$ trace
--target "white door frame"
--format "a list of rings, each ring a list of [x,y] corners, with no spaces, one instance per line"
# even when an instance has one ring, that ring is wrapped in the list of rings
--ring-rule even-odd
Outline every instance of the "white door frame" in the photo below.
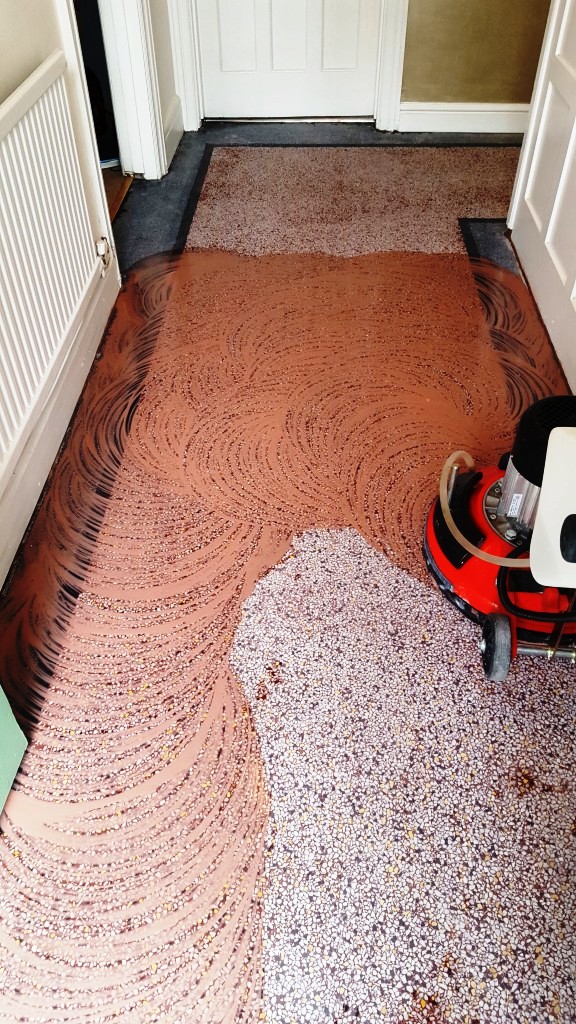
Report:
[[[380,38],[375,92],[374,113],[377,130],[393,131],[398,129],[400,117],[400,104],[405,43],[409,0],[381,0]],[[170,0],[172,21],[174,26],[173,38],[176,84],[181,98],[185,130],[197,131],[200,127],[204,114],[196,0]]]
[[[105,49],[122,167],[124,173],[138,174],[150,179],[159,179],[168,171],[168,164],[162,119],[150,7],[150,0],[98,0]]]
[[[204,114],[204,107],[198,37],[199,39],[196,4],[194,0],[169,0],[169,7],[176,90],[181,100],[184,131],[196,131],[200,129]]]
[[[382,0],[380,39],[375,105],[375,118],[377,131],[397,131],[400,123],[400,108],[405,46],[408,16],[409,0]]]
[[[90,101],[77,27],[73,0],[56,0],[55,7],[59,25],[60,45],[65,56],[67,64],[67,75],[69,83],[69,99],[77,130],[80,134],[82,146],[78,153],[84,176],[89,184],[89,194],[92,189],[97,197],[97,204],[92,203],[90,193],[87,197],[93,223],[93,229],[113,243],[113,238],[107,200],[101,172],[97,142],[92,118]],[[116,274],[119,281],[119,274],[116,269]]]

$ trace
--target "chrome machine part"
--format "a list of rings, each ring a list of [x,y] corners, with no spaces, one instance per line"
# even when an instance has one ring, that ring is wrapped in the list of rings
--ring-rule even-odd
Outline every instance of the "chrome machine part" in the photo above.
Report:
[[[532,483],[520,474],[514,465],[512,456],[510,457],[504,478],[501,483],[501,495],[497,508],[497,516],[502,518],[507,524],[508,528],[526,536],[533,530],[540,493],[540,487]]]
[[[525,542],[526,535],[517,525],[515,520],[500,512],[500,506],[502,502],[502,486],[503,480],[498,480],[484,493],[483,504],[484,513],[491,528],[504,540],[512,546],[519,546]]]
[[[529,535],[534,528],[547,455],[548,442],[551,432],[560,427],[576,428],[576,396],[570,395],[548,396],[535,402],[522,414],[518,424],[515,438],[502,487],[502,498],[497,512],[510,520],[511,527]]]
[[[556,649],[547,645],[517,643],[517,654],[533,657],[545,657],[549,660],[558,659],[567,660],[576,665],[576,648],[572,647],[560,647]]]

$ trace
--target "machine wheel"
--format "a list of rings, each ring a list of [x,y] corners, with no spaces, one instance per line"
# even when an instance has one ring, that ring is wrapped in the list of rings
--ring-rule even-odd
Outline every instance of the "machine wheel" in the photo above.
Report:
[[[508,617],[502,614],[487,614],[483,626],[481,648],[484,671],[487,679],[497,682],[503,682],[507,678],[512,658],[512,638],[510,621]]]

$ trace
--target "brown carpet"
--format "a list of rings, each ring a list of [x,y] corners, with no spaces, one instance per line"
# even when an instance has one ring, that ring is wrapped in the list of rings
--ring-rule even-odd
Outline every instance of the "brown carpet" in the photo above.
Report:
[[[248,254],[321,252],[346,256],[382,251],[465,252],[456,218],[506,218],[519,154],[517,147],[428,147],[351,148],[219,147],[214,151],[186,248],[220,248]]]

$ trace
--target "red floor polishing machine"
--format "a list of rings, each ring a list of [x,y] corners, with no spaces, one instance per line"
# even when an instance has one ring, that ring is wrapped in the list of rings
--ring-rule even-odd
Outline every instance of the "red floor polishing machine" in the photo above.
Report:
[[[423,550],[427,566],[443,594],[469,618],[483,627],[480,647],[486,678],[497,682],[506,679],[513,657],[523,655],[568,659],[576,664],[576,396],[558,396],[538,400],[521,416],[512,451],[501,458],[499,465],[478,471],[469,453],[457,450],[447,460],[441,475],[439,492],[426,521]]]

